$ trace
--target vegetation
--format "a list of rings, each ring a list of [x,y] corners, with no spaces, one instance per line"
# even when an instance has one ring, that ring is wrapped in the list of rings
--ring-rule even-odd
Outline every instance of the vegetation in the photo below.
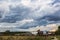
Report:
[[[54,33],[56,33],[56,35],[60,35],[60,26],[58,26],[58,30]]]
[[[55,37],[59,38],[57,39],[60,40],[60,26],[58,26],[58,30],[54,33],[57,35],[53,36],[51,35],[47,35],[43,36],[39,34],[42,34],[42,30],[41,33],[39,29],[37,32],[38,32],[36,36],[18,36],[20,35],[15,36],[17,35],[13,36],[13,34],[19,34],[20,33],[21,34],[25,32],[13,32],[13,33],[8,30],[4,33],[3,34],[8,36],[2,36],[4,35],[0,36],[0,40],[50,40],[54,38]],[[10,34],[11,34],[11,35],[10,36]]]
[[[47,36],[49,37],[43,36],[0,36],[0,40],[52,40],[50,39],[54,36]]]

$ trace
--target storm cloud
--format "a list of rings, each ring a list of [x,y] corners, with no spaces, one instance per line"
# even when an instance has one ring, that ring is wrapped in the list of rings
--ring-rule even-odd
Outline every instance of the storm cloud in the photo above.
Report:
[[[38,26],[46,25],[54,23],[54,24],[60,22],[60,1],[58,0],[0,0],[0,27],[3,27],[4,29],[4,25],[6,27],[12,27],[22,29],[26,29]],[[7,26],[7,24],[8,24],[8,25]]]

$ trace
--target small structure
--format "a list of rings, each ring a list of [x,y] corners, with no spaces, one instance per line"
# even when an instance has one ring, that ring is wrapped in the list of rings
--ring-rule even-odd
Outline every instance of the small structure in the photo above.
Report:
[[[48,31],[43,31],[43,35],[48,35]]]
[[[37,30],[38,33],[37,34],[38,36],[45,35],[50,35],[54,36],[55,35],[55,31],[43,31]]]
[[[54,36],[55,35],[55,31],[48,31],[48,35],[53,35]]]
[[[38,30],[37,33],[38,31],[37,35],[39,36],[43,35],[43,31]]]
[[[55,32],[48,32],[48,35],[50,35],[54,36],[55,34]]]

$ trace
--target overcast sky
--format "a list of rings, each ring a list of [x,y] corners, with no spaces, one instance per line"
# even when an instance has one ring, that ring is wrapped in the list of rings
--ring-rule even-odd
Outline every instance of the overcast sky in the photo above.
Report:
[[[30,31],[37,28],[37,29],[40,28],[42,30],[44,29],[44,30],[53,30],[54,29],[55,30],[60,23],[60,0],[0,0],[0,31],[5,31],[5,30],[18,30],[18,29],[20,30],[20,29],[27,29],[27,30],[30,30]],[[53,27],[53,25],[55,26]],[[24,30],[21,30],[24,31]],[[49,25],[49,26],[48,25]],[[47,27],[48,26],[48,27]],[[42,28],[42,29],[41,28]],[[54,28],[55,28],[55,29]]]

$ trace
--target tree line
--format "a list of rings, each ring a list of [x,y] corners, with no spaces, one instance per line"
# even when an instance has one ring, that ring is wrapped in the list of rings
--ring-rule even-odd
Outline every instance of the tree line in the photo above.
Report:
[[[54,33],[57,35],[60,35],[60,26],[58,26],[58,30]]]

